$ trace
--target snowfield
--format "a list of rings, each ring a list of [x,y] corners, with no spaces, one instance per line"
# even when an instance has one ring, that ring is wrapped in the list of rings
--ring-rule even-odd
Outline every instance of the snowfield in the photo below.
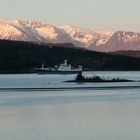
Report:
[[[28,22],[30,21],[18,20],[10,21],[2,19],[0,19],[0,39],[14,40],[25,41],[32,41],[46,43],[71,43],[75,45],[77,47],[86,48],[92,50],[105,52],[123,50],[140,50],[140,33],[127,32],[121,31],[116,32],[106,31],[95,31],[87,29],[84,29],[72,26],[67,25],[65,26],[57,26],[51,25],[36,21]]]

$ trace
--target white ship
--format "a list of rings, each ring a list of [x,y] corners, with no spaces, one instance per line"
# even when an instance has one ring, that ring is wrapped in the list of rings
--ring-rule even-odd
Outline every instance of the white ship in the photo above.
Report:
[[[82,73],[82,66],[78,66],[77,68],[72,67],[69,63],[69,65],[67,64],[67,60],[64,60],[64,63],[60,64],[59,66],[51,67],[44,68],[44,61],[41,68],[37,68],[36,70],[38,74],[75,74]]]

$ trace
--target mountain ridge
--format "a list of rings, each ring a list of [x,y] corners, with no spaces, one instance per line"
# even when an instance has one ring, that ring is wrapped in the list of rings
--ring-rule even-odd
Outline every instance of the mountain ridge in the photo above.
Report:
[[[91,50],[102,52],[111,52],[125,50],[140,50],[140,33],[138,33],[122,31],[113,32],[109,31],[97,31],[86,29],[76,27],[68,25],[62,26],[57,26],[37,21],[33,21],[31,22],[24,20],[16,20],[12,21],[1,19],[0,20],[0,39],[14,40],[25,41],[33,42],[33,41],[37,42],[46,43],[71,43],[75,45],[76,47],[85,48]]]

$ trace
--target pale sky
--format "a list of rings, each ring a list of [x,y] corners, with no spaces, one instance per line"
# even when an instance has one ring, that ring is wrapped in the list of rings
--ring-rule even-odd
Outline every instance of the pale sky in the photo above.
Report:
[[[110,30],[115,31],[122,30],[129,31],[140,32],[140,0],[1,0],[0,5],[0,17],[3,18],[13,20],[17,19],[34,20],[38,20],[49,24],[60,25],[71,25],[80,27],[84,28],[100,30]]]

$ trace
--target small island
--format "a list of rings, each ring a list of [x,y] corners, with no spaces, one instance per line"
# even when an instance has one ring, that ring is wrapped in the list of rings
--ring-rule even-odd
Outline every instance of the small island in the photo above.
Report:
[[[79,73],[76,77],[75,80],[65,81],[68,82],[134,82],[136,81],[125,79],[116,78],[110,79],[106,79],[102,78],[99,76],[94,75],[91,77],[86,77],[81,74],[83,73]]]

